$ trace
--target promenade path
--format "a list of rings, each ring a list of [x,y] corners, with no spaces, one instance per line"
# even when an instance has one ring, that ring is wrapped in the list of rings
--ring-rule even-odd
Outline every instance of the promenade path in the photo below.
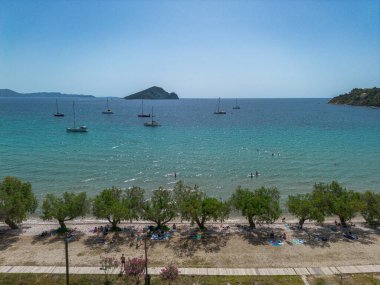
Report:
[[[320,267],[278,268],[179,268],[181,275],[263,275],[297,275],[301,276],[314,275],[326,275],[345,274],[368,273],[380,273],[380,265],[357,265],[355,266],[342,266]],[[0,266],[0,273],[38,273],[61,274],[65,273],[65,266]],[[69,270],[70,274],[105,274],[99,267],[70,267]],[[149,274],[155,275],[159,274],[162,268],[160,267],[153,267],[148,269]],[[110,274],[117,274],[120,272],[120,268],[115,268],[117,269],[110,270]]]

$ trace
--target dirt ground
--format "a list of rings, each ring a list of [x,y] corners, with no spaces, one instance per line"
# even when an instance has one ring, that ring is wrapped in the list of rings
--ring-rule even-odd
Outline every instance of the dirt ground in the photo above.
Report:
[[[169,232],[170,238],[163,240],[155,240],[149,239],[147,243],[149,266],[162,266],[172,263],[179,267],[238,267],[242,268],[261,267],[305,267],[380,264],[380,230],[366,227],[363,223],[359,222],[350,229],[335,228],[332,222],[317,226],[312,223],[305,224],[304,230],[297,230],[291,223],[287,224],[280,222],[270,225],[264,225],[252,230],[243,225],[244,221],[239,224],[234,221],[230,221],[222,225],[218,224],[209,225],[205,232],[199,232],[188,224],[177,224],[177,229]],[[23,224],[21,230],[10,230],[4,225],[0,225],[0,265],[64,265],[64,245],[63,238],[52,230],[57,229],[57,224],[38,221],[28,221]],[[99,221],[76,221],[69,224],[70,228],[76,229],[73,233],[73,237],[69,244],[70,265],[75,266],[99,266],[101,256],[113,256],[119,259],[122,253],[127,257],[144,257],[144,243],[136,237],[142,235],[146,223],[121,224],[123,231],[118,233],[110,233],[104,237],[102,233],[95,233],[91,231],[95,226],[106,225]],[[274,246],[268,242],[272,230],[276,241],[285,233],[286,237],[282,245]],[[357,240],[349,240],[343,234],[348,231],[357,236]],[[45,230],[49,234],[45,236],[40,236]]]

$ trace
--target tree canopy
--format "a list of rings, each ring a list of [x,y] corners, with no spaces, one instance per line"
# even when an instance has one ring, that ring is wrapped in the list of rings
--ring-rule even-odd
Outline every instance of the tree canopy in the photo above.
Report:
[[[48,220],[55,219],[59,221],[61,231],[66,231],[66,227],[65,222],[76,218],[85,216],[89,209],[89,202],[85,192],[77,193],[79,194],[64,192],[62,197],[58,197],[53,194],[47,193],[42,205],[43,212],[42,217],[44,220]]]
[[[364,218],[368,224],[372,225],[380,223],[380,193],[376,193],[369,191],[367,191],[361,195],[363,203],[363,207],[361,211],[361,213]]]
[[[289,212],[290,213],[299,219],[300,228],[302,228],[305,221],[308,220],[314,220],[318,222],[323,222],[325,217],[325,213],[321,207],[318,207],[318,200],[313,198],[315,197],[311,194],[299,194],[295,195],[291,195],[289,196],[286,204]]]
[[[158,189],[153,191],[151,199],[144,202],[143,207],[143,216],[144,218],[157,224],[157,228],[161,228],[165,224],[172,220],[176,215],[176,206],[173,199],[172,192],[167,190],[161,187]]]
[[[355,215],[363,209],[364,205],[362,201],[359,193],[342,187],[338,182],[334,181],[330,184],[319,183],[314,185],[314,189],[313,193],[319,197],[325,197],[319,199],[325,201],[320,205],[324,204],[327,210],[327,214],[332,214],[338,216],[342,225],[345,226],[347,225],[347,221],[351,220]]]
[[[135,186],[131,188],[126,190],[125,198],[125,202],[127,206],[128,210],[128,218],[132,223],[132,220],[138,220],[142,214],[142,211],[144,199],[144,189]]]
[[[122,189],[117,188],[113,187],[109,189],[105,189],[93,199],[93,213],[96,218],[104,218],[108,220],[112,225],[111,230],[116,230],[118,229],[117,225],[124,219],[128,218],[129,211],[128,206],[125,200]]]
[[[205,229],[205,223],[210,220],[222,220],[228,216],[229,212],[229,205],[215,198],[209,197],[199,190],[199,188],[197,187],[192,188],[183,184],[180,180],[176,185],[173,190],[177,207],[182,220],[190,220],[196,222],[200,229]]]
[[[279,191],[275,188],[268,188],[262,187],[252,191],[248,189],[244,189],[239,186],[232,195],[231,200],[231,204],[237,209],[241,211],[242,215],[246,217],[248,220],[250,227],[255,228],[256,223],[272,223],[281,216],[281,211],[279,201]]]
[[[27,213],[34,213],[38,205],[37,201],[32,191],[32,187],[30,183],[24,182],[14,177],[7,176],[0,183],[0,220],[4,222],[13,229],[17,229],[18,228],[17,224],[20,223],[27,218]]]

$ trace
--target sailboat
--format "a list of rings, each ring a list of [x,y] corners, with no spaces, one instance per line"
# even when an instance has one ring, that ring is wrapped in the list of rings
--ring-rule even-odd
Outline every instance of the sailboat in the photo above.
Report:
[[[158,122],[153,120],[153,105],[152,108],[152,120],[148,122],[146,122],[145,121],[144,126],[154,127],[161,126]]]
[[[67,132],[87,132],[87,128],[86,126],[82,126],[76,127],[76,123],[75,110],[75,103],[73,100],[73,117],[74,121],[73,119],[74,124],[72,128],[66,128]]]
[[[141,95],[141,114],[138,114],[138,117],[151,117],[151,115],[149,114],[144,114],[143,107],[143,99]]]
[[[237,103],[237,97],[236,100],[235,106],[233,106],[233,109],[240,109],[240,107]]]
[[[109,104],[108,99],[107,97],[106,110],[101,113],[104,114],[114,114],[114,112],[109,108]]]
[[[226,112],[222,110],[220,110],[220,96],[218,102],[218,107],[217,111],[214,112],[214,114],[226,114]]]
[[[56,117],[64,117],[64,114],[59,112],[58,107],[58,102],[56,98],[56,113],[52,114]]]

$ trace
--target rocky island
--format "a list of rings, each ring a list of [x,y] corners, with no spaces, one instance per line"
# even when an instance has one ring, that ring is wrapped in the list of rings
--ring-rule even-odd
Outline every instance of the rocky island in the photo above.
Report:
[[[160,99],[158,100],[165,99],[179,99],[177,94],[173,92],[169,93],[162,88],[160,87],[154,86],[139,92],[132,94],[128,96],[124,97],[124,99],[151,99],[155,100]]]
[[[19,93],[15,91],[8,89],[0,89],[0,97],[5,97],[12,98],[10,97],[16,98],[20,97],[40,98],[46,98],[67,97],[79,97],[94,98],[94,96],[90,95],[67,94],[66,94],[58,92],[46,92],[26,93]]]
[[[359,88],[355,88],[351,90],[351,92],[340,95],[333,98],[329,101],[329,104],[342,104],[358,106],[375,106],[380,107],[380,88],[373,87],[375,88],[365,88],[363,89]]]

